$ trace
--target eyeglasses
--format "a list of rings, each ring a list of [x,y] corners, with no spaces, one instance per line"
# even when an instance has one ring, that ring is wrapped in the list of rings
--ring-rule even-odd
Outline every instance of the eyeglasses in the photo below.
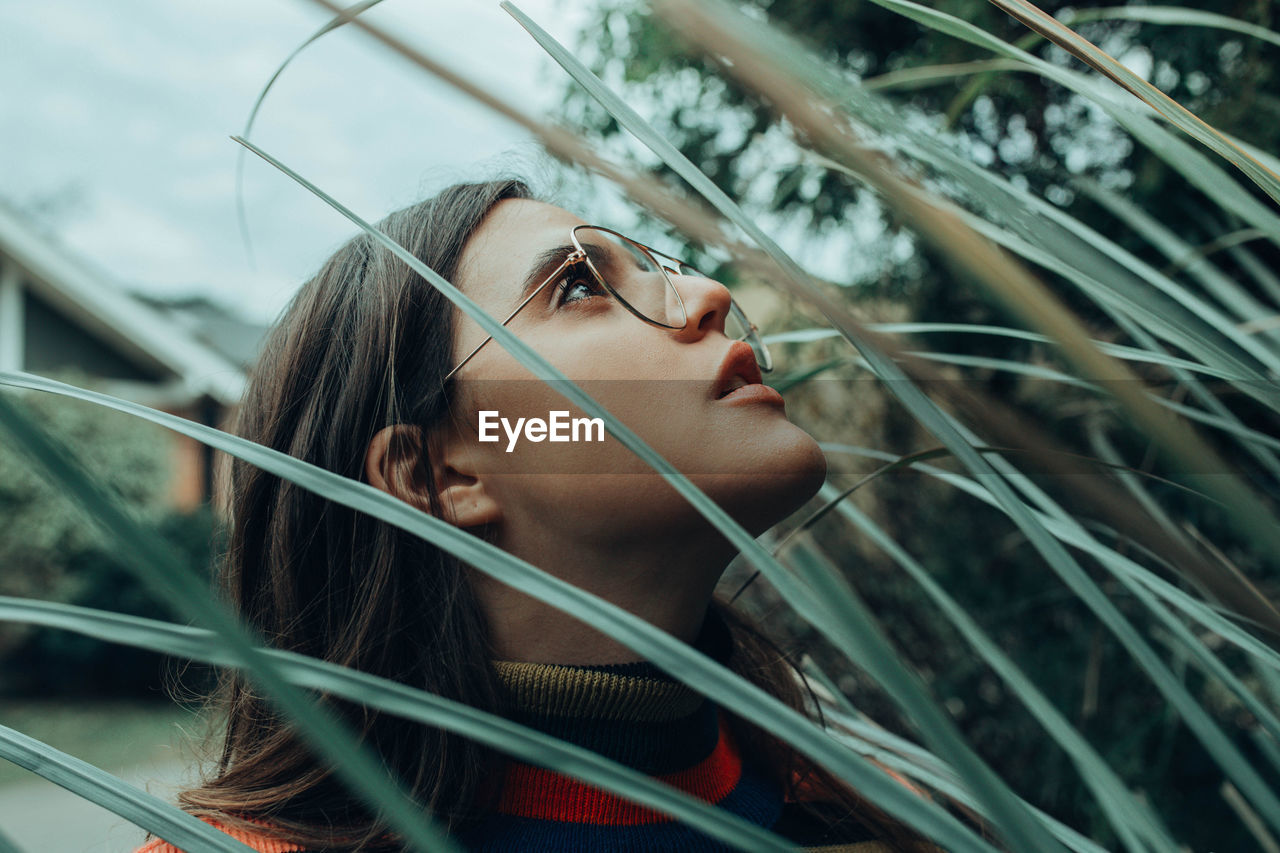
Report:
[[[708,278],[688,263],[602,226],[583,225],[571,228],[570,237],[574,248],[553,272],[526,297],[500,325],[505,325],[550,283],[564,280],[559,297],[562,305],[572,301],[568,298],[580,285],[599,288],[614,298],[629,312],[648,324],[674,331],[685,329],[688,320],[682,297],[671,278],[672,274]],[[725,332],[731,339],[748,342],[763,373],[773,369],[772,359],[755,325],[750,322],[736,301],[731,298]],[[446,382],[493,338],[488,336],[445,376]],[[576,278],[564,275],[565,271],[575,269],[580,273]]]

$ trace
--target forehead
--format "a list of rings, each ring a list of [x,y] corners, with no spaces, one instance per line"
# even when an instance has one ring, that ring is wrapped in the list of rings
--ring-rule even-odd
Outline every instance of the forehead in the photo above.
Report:
[[[523,199],[505,199],[493,207],[464,247],[458,270],[457,286],[479,303],[487,307],[517,303],[520,286],[535,255],[547,249],[569,242],[570,228],[588,223],[563,209],[543,202]]]

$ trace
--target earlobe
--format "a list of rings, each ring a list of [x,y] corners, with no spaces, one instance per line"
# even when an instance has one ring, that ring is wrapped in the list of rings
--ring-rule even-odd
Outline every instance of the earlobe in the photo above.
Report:
[[[501,516],[496,502],[485,490],[479,480],[470,477],[471,482],[460,482],[443,488],[440,495],[443,517],[452,524],[462,528],[466,528],[489,524],[498,521]]]
[[[443,517],[455,526],[469,528],[497,522],[501,517],[500,507],[496,498],[487,486],[486,480],[478,476],[469,454],[460,447],[457,434],[444,427],[429,436],[433,476],[438,490]]]

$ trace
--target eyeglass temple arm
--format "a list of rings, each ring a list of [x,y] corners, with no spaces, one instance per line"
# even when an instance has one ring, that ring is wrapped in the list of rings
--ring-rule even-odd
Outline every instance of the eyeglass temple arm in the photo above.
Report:
[[[565,260],[514,309],[500,324],[505,327],[525,305],[540,293],[543,288],[557,277],[564,269],[580,260],[586,255],[580,251],[576,251],[566,256]],[[456,366],[443,378],[446,382],[473,357],[478,353],[481,348],[494,338],[490,334],[482,341]]]

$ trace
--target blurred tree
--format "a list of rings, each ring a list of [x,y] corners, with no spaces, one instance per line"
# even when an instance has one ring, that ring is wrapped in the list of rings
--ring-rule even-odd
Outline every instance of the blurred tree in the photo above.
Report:
[[[173,618],[120,563],[125,556],[110,553],[101,546],[101,537],[75,505],[35,471],[25,457],[5,443],[0,446],[0,594],[36,598],[159,618]],[[187,516],[169,510],[173,440],[167,431],[124,414],[47,394],[24,394],[25,407],[64,445],[75,448],[79,459],[95,477],[118,495],[120,502],[151,524],[198,570],[207,576],[213,526],[211,514],[206,511]],[[129,694],[159,684],[158,657],[78,636],[9,623],[0,624],[0,692],[28,694]],[[58,377],[82,387],[91,387],[92,379],[80,375]]]
[[[95,546],[99,536],[71,501],[44,480],[21,454],[6,444],[0,446],[0,505],[5,523],[0,530],[0,563],[6,567],[0,578],[0,593],[58,599],[64,598],[71,559]],[[168,483],[169,445],[166,435],[156,435],[160,431],[125,415],[45,394],[26,394],[23,399],[29,409],[58,439],[79,450],[80,457],[101,482],[109,483],[125,504],[154,517],[164,505]],[[0,627],[0,654],[11,646],[16,636],[27,632],[7,624]]]
[[[178,698],[199,698],[212,686],[213,671],[210,667],[165,657],[146,650],[104,642],[67,631],[38,629],[31,632],[1,661],[0,693],[33,697],[161,699],[171,689]],[[65,581],[56,600],[112,612],[186,624],[186,620],[154,597],[125,564],[122,556],[93,546],[66,555]],[[167,512],[152,523],[157,536],[180,557],[189,569],[208,580],[217,528],[211,509],[204,507],[189,513]]]
[[[937,304],[940,274],[905,249],[901,229],[867,191],[844,176],[801,160],[769,108],[733,81],[693,56],[640,3],[606,0],[580,34],[575,52],[631,103],[714,182],[753,211],[804,225],[809,235],[828,234],[841,225],[856,225],[861,236],[838,282],[907,296],[940,314],[950,306]],[[1085,99],[1032,73],[960,74],[933,85],[892,90],[901,109],[954,128],[976,161],[1066,207],[1077,201],[1073,178],[1088,177],[1117,190],[1144,209],[1161,211],[1161,219],[1194,244],[1214,239],[1228,223],[1206,219],[1204,199]],[[1280,149],[1280,90],[1274,44],[1218,29],[1107,20],[1080,23],[1079,31],[1207,121],[1269,152]],[[989,52],[926,28],[866,0],[834,4],[812,0],[759,0],[741,5],[800,38],[831,64],[868,83],[908,68],[959,64],[991,58]],[[625,137],[614,120],[571,83],[565,99],[565,116],[615,154],[633,157],[665,175],[670,170]],[[930,5],[1012,42],[1025,36],[1028,30],[985,0],[941,0]],[[1271,0],[1229,0],[1212,11],[1270,28],[1276,13]],[[1051,62],[1081,70],[1081,65],[1058,48],[1040,43],[1037,49]],[[1075,3],[1040,3],[1048,11],[1110,7],[1121,4],[1086,0]],[[1072,214],[1106,227],[1108,216],[1072,207]],[[1194,10],[1203,4],[1171,2]],[[869,229],[869,218],[884,230]]]
[[[694,163],[818,274],[846,286],[850,299],[879,319],[982,323],[1005,321],[980,292],[959,282],[862,186],[803,157],[769,107],[701,58],[689,55],[642,3],[605,0],[579,34],[574,51]],[[1145,677],[1000,514],[919,474],[901,472],[866,485],[858,500],[874,500],[874,516],[972,613],[1122,774],[1156,803],[1177,834],[1197,849],[1251,849],[1255,844],[1221,796],[1222,777]],[[1119,192],[1195,247],[1240,227],[1086,100],[1032,73],[959,74],[922,86],[891,86],[884,90],[901,111],[951,137],[973,160],[1042,196],[1162,269],[1170,262],[1077,190],[1082,178]],[[817,532],[828,553],[849,555],[850,574],[899,646],[924,674],[983,755],[1026,797],[1107,844],[1116,841],[1059,751],[899,570],[832,520]],[[1075,28],[1205,120],[1270,153],[1280,152],[1280,53],[1274,45],[1219,29],[1106,20],[1081,23]],[[755,0],[737,5],[796,35],[829,63],[870,85],[884,84],[902,70],[991,59],[986,51],[930,30],[867,1]],[[820,392],[796,389],[805,424],[827,425],[835,438],[902,453],[933,444],[897,407],[873,403],[879,426],[849,426],[874,391],[861,381],[845,406],[805,406]],[[1039,390],[995,371],[967,373],[1007,400],[1017,390],[1026,412],[1082,453],[1092,454],[1080,427],[1081,395]],[[566,90],[564,114],[605,152],[680,182],[572,82]],[[1053,363],[1040,345],[977,336],[935,335],[927,340],[931,350]],[[939,0],[929,5],[1013,42],[1026,36],[1027,29],[985,0]],[[835,655],[818,643],[814,657],[873,718],[894,725],[893,708],[857,671],[840,671]],[[1278,12],[1271,0],[1224,0],[1211,11],[1274,29]],[[1160,492],[1162,504],[1174,507],[1230,551],[1232,538],[1211,510]],[[814,639],[806,626],[786,623],[767,590],[755,589],[747,602],[798,643]],[[1280,309],[1242,267],[1239,253],[1214,259],[1272,310]],[[1232,702],[1219,701],[1220,719],[1232,721],[1247,753],[1251,718]],[[1087,71],[1064,51],[1041,42],[1031,49],[1055,64]],[[1257,580],[1266,569],[1261,556],[1236,548],[1230,556]],[[1255,241],[1248,248],[1263,267],[1280,268],[1280,251]],[[1119,442],[1130,461],[1141,460],[1147,447],[1139,435]],[[1148,626],[1143,609],[1121,596],[1116,603],[1140,626]],[[809,346],[799,361],[818,364],[838,350]],[[1121,4],[1086,0],[1069,5],[1076,11]],[[1193,672],[1187,682],[1198,692],[1209,690]],[[1064,13],[1068,4],[1039,3],[1046,11]]]

